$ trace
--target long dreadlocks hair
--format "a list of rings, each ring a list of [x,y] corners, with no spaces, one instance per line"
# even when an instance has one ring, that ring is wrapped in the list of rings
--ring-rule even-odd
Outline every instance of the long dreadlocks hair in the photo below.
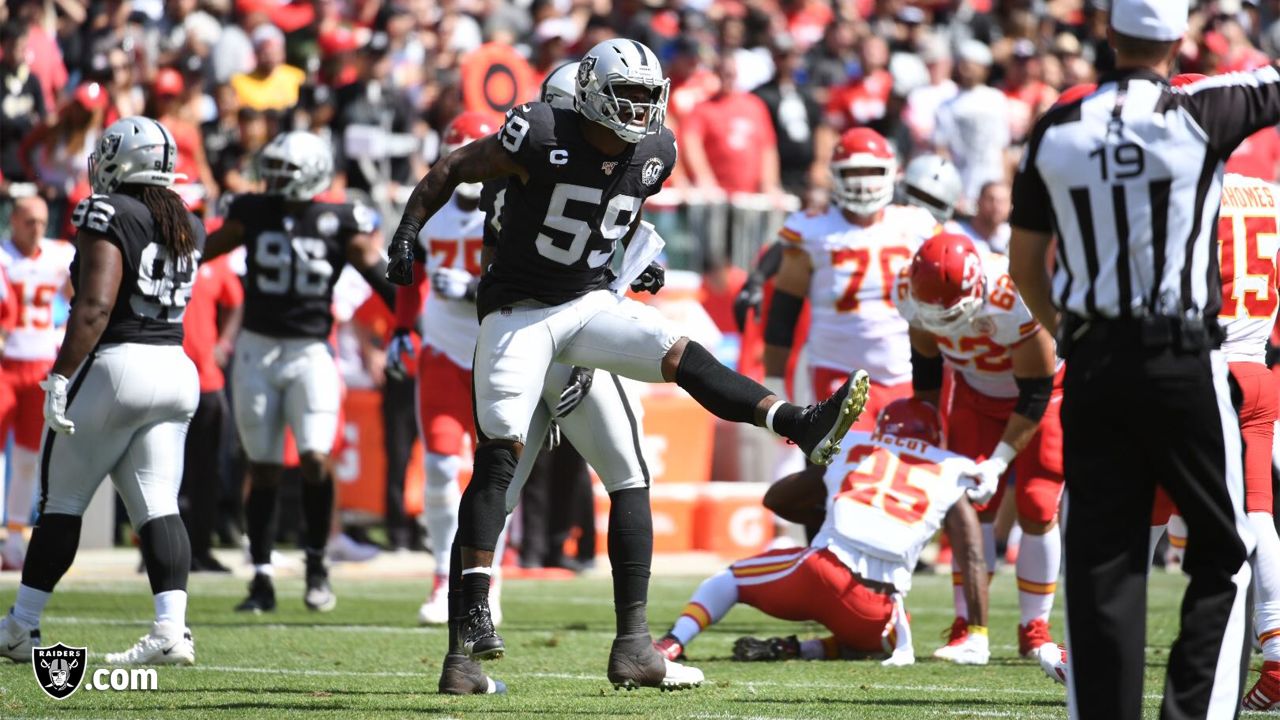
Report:
[[[132,195],[145,205],[150,213],[159,244],[167,248],[175,263],[185,262],[196,253],[196,242],[189,219],[189,214],[181,198],[169,188],[153,185],[125,184],[120,186],[119,191]]]

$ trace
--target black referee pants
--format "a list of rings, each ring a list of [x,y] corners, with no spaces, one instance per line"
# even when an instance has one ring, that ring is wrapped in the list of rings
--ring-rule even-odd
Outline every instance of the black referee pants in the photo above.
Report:
[[[1163,486],[1175,501],[1195,540],[1188,545],[1183,568],[1192,577],[1183,600],[1180,633],[1170,653],[1161,717],[1170,720],[1237,717],[1248,650],[1248,600],[1253,542],[1244,511],[1240,433],[1231,400],[1225,359],[1206,351],[1179,352],[1167,347],[1146,347],[1133,333],[1103,332],[1095,327],[1073,346],[1067,359],[1062,415],[1067,502],[1064,514],[1070,712],[1073,719],[1141,718],[1142,713],[1147,580],[1150,557],[1148,529],[1156,484]]]

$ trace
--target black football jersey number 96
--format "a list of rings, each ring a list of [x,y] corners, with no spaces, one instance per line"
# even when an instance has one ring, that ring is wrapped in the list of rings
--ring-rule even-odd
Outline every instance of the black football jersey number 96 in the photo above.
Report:
[[[139,200],[129,195],[114,193],[90,196],[81,201],[73,211],[72,222],[76,228],[101,235],[119,247],[123,261],[123,273],[116,301],[99,344],[132,343],[156,345],[182,344],[184,314],[193,289],[199,255],[204,246],[205,236],[203,224],[188,212],[188,217],[198,253],[188,257],[173,257],[167,247],[156,242],[156,229],[149,211]],[[78,291],[80,256],[78,250],[70,269],[73,290]]]
[[[229,209],[227,218],[243,225],[246,251],[245,300],[244,328],[269,337],[327,339],[333,325],[332,306],[333,288],[346,264],[347,245],[354,234],[373,232],[376,223],[371,210],[357,205],[311,202],[291,207],[278,196],[252,194],[236,197]]]
[[[580,115],[538,102],[512,108],[499,134],[501,145],[529,173],[527,182],[511,179],[504,190],[492,197],[498,251],[496,259],[481,284],[478,300],[480,317],[503,305],[529,299],[555,306],[606,286],[612,278],[608,267],[620,240],[625,237],[647,198],[659,192],[676,163],[676,147],[673,134],[666,128],[659,134],[646,137],[617,156],[604,155],[583,138]]]

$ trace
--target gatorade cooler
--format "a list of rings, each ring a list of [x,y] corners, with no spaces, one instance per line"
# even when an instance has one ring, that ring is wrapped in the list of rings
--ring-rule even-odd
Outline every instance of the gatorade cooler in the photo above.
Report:
[[[712,482],[697,486],[698,497],[693,516],[693,548],[735,558],[756,554],[764,550],[774,536],[774,524],[772,515],[762,504],[762,498],[770,485],[766,483]]]

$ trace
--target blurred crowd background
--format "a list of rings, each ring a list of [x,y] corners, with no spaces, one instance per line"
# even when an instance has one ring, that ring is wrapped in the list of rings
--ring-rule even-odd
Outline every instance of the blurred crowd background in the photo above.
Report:
[[[48,210],[47,236],[67,238],[69,209],[89,193],[86,161],[104,127],[121,116],[143,114],[162,120],[178,140],[183,199],[215,226],[223,197],[260,188],[252,160],[278,130],[308,129],[332,141],[339,175],[328,197],[362,201],[378,209],[389,232],[411,187],[437,157],[442,129],[465,107],[498,112],[511,103],[534,99],[545,74],[603,39],[618,36],[640,40],[657,52],[672,83],[668,121],[680,143],[679,165],[667,189],[646,209],[666,240],[669,266],[688,273],[705,314],[723,338],[720,357],[758,374],[758,346],[742,345],[732,306],[752,262],[789,210],[826,203],[827,161],[836,136],[850,126],[870,126],[892,141],[903,164],[920,153],[937,152],[952,158],[963,178],[960,217],[994,240],[1007,235],[1008,185],[1033,121],[1069,86],[1092,82],[1114,62],[1106,42],[1107,0],[16,0],[0,5],[0,236],[8,235],[15,200],[40,196]],[[379,352],[387,317],[359,322],[368,292],[357,288],[339,301],[344,328],[337,342],[348,387],[382,392],[388,454],[387,526],[392,545],[413,544],[413,532],[404,520],[403,479],[412,435],[401,431],[412,410],[409,390],[389,384]],[[1257,67],[1280,53],[1280,0],[1220,0],[1196,3],[1181,54],[1182,70],[1212,75]],[[1227,170],[1274,181],[1280,168],[1280,134],[1269,128],[1243,143]],[[236,480],[227,480],[227,517],[235,517]]]

